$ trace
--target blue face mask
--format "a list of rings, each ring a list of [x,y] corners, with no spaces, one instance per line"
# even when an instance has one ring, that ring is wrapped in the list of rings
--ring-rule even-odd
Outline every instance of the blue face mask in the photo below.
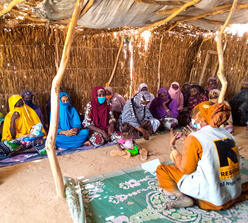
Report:
[[[196,129],[200,129],[201,128],[200,123],[198,123],[196,124],[194,119],[192,119],[191,123],[194,128]]]
[[[65,107],[69,106],[71,104],[68,102],[61,102],[61,105]]]
[[[103,104],[105,102],[106,98],[105,96],[103,97],[97,97],[99,104]]]

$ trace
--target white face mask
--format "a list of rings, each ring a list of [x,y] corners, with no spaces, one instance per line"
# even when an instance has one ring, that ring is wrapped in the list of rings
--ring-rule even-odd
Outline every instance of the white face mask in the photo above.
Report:
[[[192,119],[191,122],[192,126],[196,129],[200,129],[201,128],[200,123],[195,124],[197,123],[195,123],[195,119]]]

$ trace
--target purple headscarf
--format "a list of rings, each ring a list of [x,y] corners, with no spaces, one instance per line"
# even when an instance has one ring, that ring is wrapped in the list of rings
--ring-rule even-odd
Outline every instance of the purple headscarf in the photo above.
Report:
[[[170,117],[175,118],[177,118],[178,114],[177,104],[176,100],[172,99],[171,98],[169,94],[168,89],[164,88],[160,88],[157,93],[158,95],[157,97],[152,100],[150,107],[150,111],[155,118],[160,119],[165,117],[168,115],[163,105],[163,104],[165,101],[168,108],[170,111]],[[167,97],[163,98],[160,98],[158,94],[165,93],[167,94]]]
[[[213,77],[209,77],[207,81],[207,87],[206,88],[207,92],[206,92],[208,95],[209,91],[210,91],[214,89],[218,89],[218,87],[217,78]],[[212,81],[213,83],[213,85],[211,86],[209,86],[209,82]]]

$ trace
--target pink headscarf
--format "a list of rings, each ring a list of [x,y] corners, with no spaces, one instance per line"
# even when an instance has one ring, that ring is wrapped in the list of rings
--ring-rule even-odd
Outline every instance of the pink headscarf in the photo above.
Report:
[[[184,101],[184,97],[180,89],[180,86],[178,82],[173,82],[170,87],[169,89],[169,93],[171,97],[171,98],[176,100],[178,105],[178,110],[182,110],[183,109]],[[172,84],[173,86],[174,84],[178,86],[178,89],[176,90],[172,88]]]
[[[108,87],[110,86],[104,88],[104,89],[109,91],[111,93],[112,97],[110,100],[111,110],[114,112],[122,112],[123,108],[125,104],[125,101],[123,97],[119,94],[113,91],[112,87]]]

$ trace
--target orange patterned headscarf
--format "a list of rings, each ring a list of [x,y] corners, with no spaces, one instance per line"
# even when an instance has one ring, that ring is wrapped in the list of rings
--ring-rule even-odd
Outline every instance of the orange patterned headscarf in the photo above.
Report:
[[[204,101],[206,102],[203,102],[194,107],[193,112],[194,115],[198,114],[198,117],[204,120],[206,123],[215,128],[217,128],[222,125],[225,121],[227,121],[230,116],[231,109],[230,106],[227,105],[223,103],[217,103],[213,105],[208,101]]]

